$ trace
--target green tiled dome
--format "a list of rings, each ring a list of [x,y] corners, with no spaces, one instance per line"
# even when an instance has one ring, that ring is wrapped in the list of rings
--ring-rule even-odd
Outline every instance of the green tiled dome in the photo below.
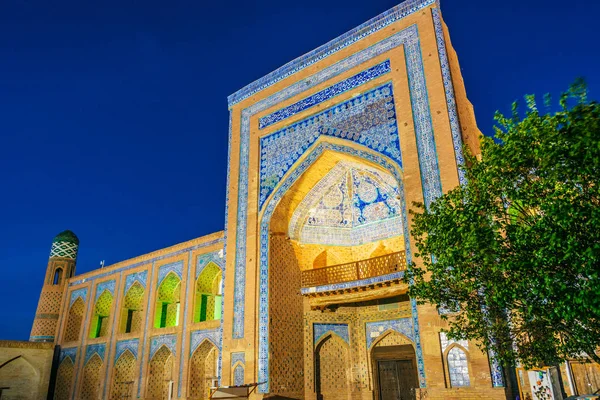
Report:
[[[54,237],[53,242],[67,242],[72,243],[77,245],[79,244],[79,240],[78,238],[73,232],[69,230],[65,230]]]

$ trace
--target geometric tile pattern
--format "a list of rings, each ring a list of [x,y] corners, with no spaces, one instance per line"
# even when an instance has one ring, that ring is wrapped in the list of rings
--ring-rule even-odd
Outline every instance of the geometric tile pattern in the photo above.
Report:
[[[111,280],[99,283],[96,287],[96,299],[98,298],[100,294],[104,292],[106,290],[112,294],[114,297],[115,285],[115,280]]]
[[[334,333],[342,339],[349,345],[349,339],[348,324],[326,324],[316,323],[313,325],[314,335],[314,339],[313,341],[315,345],[324,335],[330,333]]]
[[[78,297],[82,298],[83,302],[87,301],[86,300],[87,292],[87,288],[81,288],[71,292],[71,294],[69,306],[71,306],[75,301]]]
[[[84,366],[94,354],[98,354],[99,358],[103,360],[105,355],[106,346],[103,342],[98,344],[92,344],[87,346],[86,349],[86,353],[84,361]]]
[[[392,330],[402,334],[414,342],[414,331],[412,321],[410,318],[400,318],[400,319],[372,322],[368,322],[365,324],[366,332],[366,345],[367,349],[370,349],[373,343],[380,335],[389,330]]]
[[[451,74],[446,49],[445,40],[441,20],[439,8],[433,8],[432,13],[439,57],[449,116],[450,125],[456,162],[458,169],[459,182],[461,185],[466,183],[465,173],[462,167],[464,163],[464,159],[462,147],[463,145],[460,131],[460,127]]]
[[[182,280],[182,274],[183,262],[179,261],[169,264],[163,265],[159,267],[157,282],[157,287],[161,285],[162,282],[169,272],[173,272]]]
[[[235,365],[235,363],[239,362],[243,364],[245,364],[245,352],[232,352],[231,355],[231,366]]]
[[[470,386],[470,381],[467,356],[465,352],[459,347],[452,347],[449,351],[447,355],[448,368],[450,379],[450,383],[451,387],[466,387]]]
[[[196,280],[207,264],[211,262],[215,263],[222,271],[224,267],[224,259],[222,251],[217,251],[205,254],[198,257],[197,261],[196,274]]]
[[[278,82],[319,61],[341,50],[371,34],[378,31],[395,22],[431,4],[433,4],[438,0],[408,0],[377,16],[340,36],[300,57],[291,61],[283,66],[261,78],[251,83],[228,97],[228,103],[229,107]]]
[[[450,345],[455,343],[459,345],[467,350],[469,349],[468,342],[467,340],[458,340],[450,339],[448,338],[446,333],[445,332],[441,332],[439,333],[442,352],[443,354],[445,351]]]
[[[177,338],[177,334],[171,334],[167,335],[163,335],[151,337],[150,346],[150,352],[149,359],[152,359],[157,350],[158,350],[164,345],[170,350],[171,354],[175,354],[176,350]]]
[[[260,190],[259,209],[263,206],[266,200],[280,180],[306,150],[313,143],[322,135],[337,137],[359,143],[392,159],[401,167],[400,145],[396,121],[394,101],[391,83],[386,83],[361,95],[341,103],[264,137],[260,141],[261,160],[260,167]]]
[[[259,129],[262,129],[290,117],[324,101],[326,101],[336,96],[376,78],[390,72],[390,60],[385,61],[353,76],[347,79],[333,85],[319,92],[301,100],[291,105],[272,113],[259,119]]]
[[[78,248],[78,244],[66,241],[58,241],[52,243],[50,257],[62,257],[69,258],[75,260],[77,257]]]
[[[61,349],[59,360],[59,364],[67,357],[71,359],[73,363],[75,363],[77,350],[77,347],[73,347],[71,348],[65,348]]]
[[[115,356],[114,357],[115,363],[123,353],[128,349],[134,356],[137,360],[139,341],[139,339],[131,339],[129,340],[118,341],[116,344]]]
[[[220,350],[221,340],[221,328],[206,330],[200,330],[191,332],[190,343],[190,356],[197,348],[205,339],[208,340]]]
[[[293,239],[305,243],[311,243],[349,246],[362,244],[399,235],[403,233],[398,183],[392,175],[358,163],[344,161],[340,161],[310,190],[294,211],[290,221],[288,235]]]
[[[126,276],[124,291],[124,293],[128,293],[127,292],[134,283],[136,281],[137,281],[141,284],[143,288],[146,288],[147,271],[142,271],[134,273],[133,273]]]

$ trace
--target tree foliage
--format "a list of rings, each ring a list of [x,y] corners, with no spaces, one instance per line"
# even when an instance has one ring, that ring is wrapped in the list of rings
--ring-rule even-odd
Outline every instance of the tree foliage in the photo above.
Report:
[[[422,264],[412,266],[407,276],[414,282],[409,293],[420,301],[437,305],[443,318],[447,320],[449,337],[476,340],[484,350],[492,349],[503,364],[512,365],[517,361],[527,367],[549,365],[585,354],[600,363],[597,351],[600,340],[600,104],[587,101],[585,83],[578,81],[560,99],[558,112],[549,112],[550,102],[546,97],[546,112],[539,112],[534,96],[526,96],[527,110],[521,116],[515,102],[510,118],[496,113],[496,139],[482,138],[480,158],[468,154],[465,168],[467,182],[435,200],[428,208],[416,203],[417,211],[411,211],[413,218],[412,232]]]

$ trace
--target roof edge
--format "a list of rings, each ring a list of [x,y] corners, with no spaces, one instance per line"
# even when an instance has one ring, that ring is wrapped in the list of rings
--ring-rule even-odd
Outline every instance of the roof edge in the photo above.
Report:
[[[339,36],[319,47],[289,62],[275,70],[249,84],[227,97],[229,107],[230,107],[288,77],[317,62],[360,40],[413,13],[431,5],[435,4],[439,6],[439,0],[407,0],[389,10],[384,12],[351,30]]]

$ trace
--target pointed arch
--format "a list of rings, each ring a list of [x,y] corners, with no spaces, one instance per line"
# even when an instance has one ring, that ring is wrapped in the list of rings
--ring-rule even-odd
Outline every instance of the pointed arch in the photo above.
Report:
[[[149,364],[149,369],[146,394],[146,398],[153,399],[162,399],[167,398],[170,384],[173,379],[173,355],[167,346],[163,345],[155,352]]]
[[[177,326],[179,325],[180,303],[181,279],[175,272],[170,271],[161,282],[158,288],[157,298],[155,308],[155,320],[154,327],[159,328]]]
[[[406,335],[391,328],[389,328],[381,333],[377,339],[373,341],[369,350],[370,352],[376,347],[392,346],[409,345],[414,347],[414,342]]]
[[[40,376],[38,369],[31,364],[24,356],[18,356],[1,365],[0,368],[0,387],[10,387],[10,392],[6,394],[14,393],[18,394],[18,398],[24,400],[33,400],[38,398],[37,393],[39,384]]]
[[[211,261],[203,268],[196,281],[194,303],[194,313],[193,322],[198,322],[221,319],[222,277],[222,272],[220,267],[215,263]]]
[[[83,369],[83,374],[79,398],[81,400],[95,400],[99,398],[102,392],[101,383],[102,368],[103,362],[99,355],[96,353],[88,360]]]
[[[470,387],[470,370],[469,365],[470,363],[468,350],[459,343],[454,342],[447,347],[444,353],[444,362],[449,382],[450,387]]]
[[[136,280],[127,291],[125,295],[121,312],[119,328],[119,333],[131,333],[140,332],[143,320],[143,315],[142,311],[145,292],[144,287]]]
[[[219,354],[218,349],[210,340],[206,339],[197,347],[189,361],[188,386],[188,399],[207,399],[210,393],[211,379],[216,378],[218,374],[217,365]]]
[[[54,400],[68,400],[70,399],[72,383],[73,383],[74,369],[74,365],[73,360],[69,357],[65,357],[62,362],[61,362],[57,371],[57,375],[55,387]]]
[[[322,398],[326,400],[330,398],[342,398],[350,396],[350,377],[351,379],[349,348],[348,344],[336,334],[328,334],[318,344],[315,349],[315,386],[317,394],[317,398]]]
[[[89,336],[91,338],[105,337],[108,333],[110,317],[113,300],[113,294],[108,290],[104,290],[97,299],[94,308],[94,312],[91,321]]]
[[[119,357],[115,363],[111,389],[111,399],[132,398],[134,381],[136,376],[136,358],[132,352],[127,348]]]
[[[63,340],[66,342],[76,341],[79,340],[81,326],[83,322],[83,318],[85,310],[85,305],[84,301],[81,297],[77,297],[70,307],[69,309],[67,321]]]

